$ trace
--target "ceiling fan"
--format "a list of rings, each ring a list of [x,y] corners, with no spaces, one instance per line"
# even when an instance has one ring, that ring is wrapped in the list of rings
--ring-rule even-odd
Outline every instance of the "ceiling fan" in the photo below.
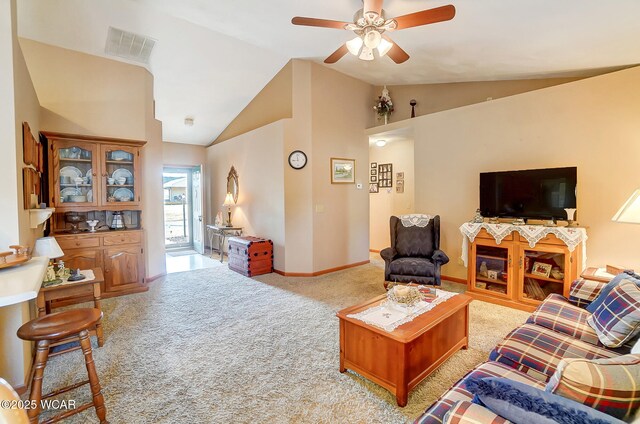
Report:
[[[331,20],[303,17],[294,17],[291,23],[295,25],[310,26],[348,30],[352,31],[358,36],[344,44],[323,61],[332,65],[349,52],[363,60],[370,61],[375,59],[374,50],[380,58],[387,54],[395,63],[400,64],[409,59],[409,55],[389,38],[385,35],[385,31],[393,31],[450,20],[455,16],[455,8],[452,4],[409,14],[390,19],[386,18],[382,6],[383,0],[363,0],[363,8],[357,11],[354,16],[353,23]]]

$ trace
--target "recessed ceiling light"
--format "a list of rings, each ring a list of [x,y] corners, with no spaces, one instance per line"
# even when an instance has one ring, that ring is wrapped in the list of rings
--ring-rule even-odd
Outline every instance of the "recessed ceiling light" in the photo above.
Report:
[[[384,147],[386,144],[386,140],[378,140],[377,142],[376,140],[376,145],[379,147]]]

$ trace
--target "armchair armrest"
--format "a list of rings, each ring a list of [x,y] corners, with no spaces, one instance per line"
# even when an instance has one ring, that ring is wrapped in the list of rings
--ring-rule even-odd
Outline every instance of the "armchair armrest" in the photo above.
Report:
[[[607,284],[607,283],[591,280],[580,278],[582,279],[575,280],[571,283],[570,290],[569,301],[575,305],[584,308],[590,304],[600,293],[600,292]]]
[[[442,251],[438,249],[433,252],[432,259],[432,261],[441,265],[447,264],[449,261],[449,257]]]
[[[394,248],[389,247],[384,249],[380,252],[380,256],[386,261],[384,262],[390,262],[396,256],[396,252]]]

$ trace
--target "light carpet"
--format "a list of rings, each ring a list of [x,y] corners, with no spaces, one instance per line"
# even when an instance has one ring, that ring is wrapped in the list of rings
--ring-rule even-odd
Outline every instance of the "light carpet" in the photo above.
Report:
[[[112,423],[410,423],[467,371],[486,359],[491,348],[510,330],[525,321],[527,313],[478,301],[472,301],[470,317],[470,348],[455,354],[411,392],[406,408],[399,408],[393,395],[379,386],[352,372],[342,374],[338,371],[339,359],[338,321],[335,311],[383,293],[383,265],[380,260],[367,265],[314,278],[286,278],[275,274],[246,278],[224,267],[173,274],[152,284],[149,292],[103,300],[105,345],[93,352],[107,407],[107,418]],[[47,391],[87,377],[80,351],[51,358],[46,369],[44,384]],[[65,422],[73,423],[98,422],[91,408]],[[80,403],[90,398],[88,385],[66,396]],[[464,285],[444,282],[443,288],[462,292]]]

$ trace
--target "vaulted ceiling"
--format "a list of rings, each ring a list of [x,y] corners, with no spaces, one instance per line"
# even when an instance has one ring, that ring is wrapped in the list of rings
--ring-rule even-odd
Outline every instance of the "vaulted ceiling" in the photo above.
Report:
[[[216,138],[290,58],[306,58],[320,63],[341,44],[354,36],[348,31],[293,26],[289,21],[295,15],[349,21],[362,5],[361,0],[302,1],[298,0],[108,0],[18,0],[19,36],[40,42],[118,60],[104,53],[108,27],[113,27],[151,37],[157,40],[147,68],[154,74],[157,118],[163,122],[163,134],[166,141],[206,145]],[[450,3],[455,5],[457,12],[454,20],[392,33],[392,38],[411,55],[411,60],[397,66],[387,57],[367,63],[348,54],[331,68],[373,84],[414,84],[592,75],[605,69],[640,64],[640,26],[637,19],[640,14],[640,1],[634,0],[457,0],[445,1],[423,0],[384,0],[386,16],[397,16]],[[183,121],[188,115],[195,119],[194,127],[186,128]]]

